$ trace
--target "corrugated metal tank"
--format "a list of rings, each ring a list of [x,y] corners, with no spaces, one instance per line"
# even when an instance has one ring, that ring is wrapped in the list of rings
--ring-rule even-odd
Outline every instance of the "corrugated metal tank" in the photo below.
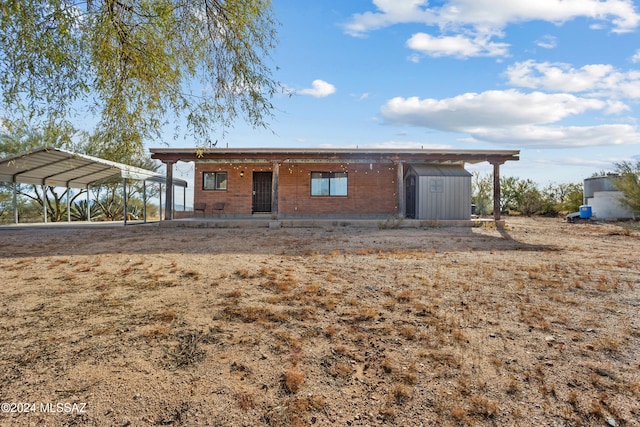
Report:
[[[416,176],[415,219],[436,220],[465,220],[470,219],[471,211],[471,174],[460,165],[411,164],[408,173]]]
[[[603,176],[588,178],[584,179],[584,198],[590,198],[594,197],[595,192],[608,191],[617,191],[614,184],[614,179],[619,175],[609,175],[607,176]]]

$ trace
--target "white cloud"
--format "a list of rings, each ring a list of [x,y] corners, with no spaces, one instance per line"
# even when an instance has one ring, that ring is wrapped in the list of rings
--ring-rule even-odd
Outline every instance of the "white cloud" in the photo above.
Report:
[[[420,99],[416,97],[405,98],[397,97],[390,100],[382,107],[382,116],[390,122],[408,124],[455,132],[468,132],[474,129],[489,126],[493,127],[522,125],[540,123],[553,123],[572,115],[583,113],[589,110],[601,110],[607,108],[607,102],[595,99],[581,98],[568,94],[548,94],[537,92],[526,94],[513,89],[505,91],[488,91],[481,93],[468,93],[451,98],[439,100],[433,99]]]
[[[523,93],[516,90],[488,91],[481,93],[469,93],[446,99],[392,98],[381,109],[381,113],[385,120],[394,124],[406,124],[449,132],[466,133],[476,140],[486,141],[509,146],[574,147],[640,143],[640,134],[635,126],[627,124],[608,124],[596,126],[551,126],[564,119],[592,111],[608,112],[622,108],[614,103],[592,98],[577,97],[569,94]]]
[[[525,1],[503,0],[452,0],[444,1],[441,7],[428,7],[428,0],[372,0],[378,11],[354,14],[344,26],[346,33],[356,36],[362,36],[370,31],[401,23],[419,23],[446,28],[470,26],[480,30],[484,28],[500,29],[512,23],[540,20],[557,23],[561,23],[578,18],[587,18],[612,24],[614,32],[630,32],[640,24],[640,15],[636,12],[633,0],[547,0]]]
[[[613,32],[628,32],[637,27],[640,22],[640,16],[635,10],[633,0],[547,0],[525,1],[499,0],[450,0],[443,7],[439,14],[444,19],[450,22],[467,23],[475,26],[482,25],[487,25],[501,28],[511,23],[539,20],[557,23],[561,23],[578,18],[588,18],[600,21],[609,21],[614,27]]]
[[[425,33],[415,33],[407,42],[407,46],[412,49],[433,57],[449,56],[462,57],[495,56],[505,56],[508,52],[509,44],[491,42],[488,38],[477,36],[473,38],[463,35],[434,37]]]
[[[314,80],[312,83],[312,88],[303,89],[298,92],[299,94],[312,96],[318,98],[326,97],[336,92],[335,86],[325,81],[321,80]]]
[[[636,12],[633,0],[458,0],[444,0],[441,6],[430,7],[428,0],[372,0],[376,10],[352,15],[350,20],[343,25],[346,33],[356,37],[364,37],[368,32],[398,24],[420,24],[439,29],[441,35],[433,36],[422,32],[415,34],[407,43],[409,47],[431,56],[439,56],[452,55],[458,57],[481,56],[508,56],[508,44],[496,42],[491,40],[504,37],[503,29],[510,24],[533,21],[544,21],[560,24],[578,18],[585,18],[597,21],[589,28],[604,28],[605,24],[611,27],[613,32],[622,33],[632,31],[640,25],[640,14]],[[551,36],[546,36],[536,42],[541,47],[550,49],[556,47],[556,40]],[[416,62],[418,58],[411,56],[409,60]]]
[[[568,64],[561,63],[537,62],[529,60],[524,62],[518,62],[509,67],[505,74],[510,85],[515,86],[542,90],[581,93],[587,93],[593,96],[607,96],[617,98],[635,99],[640,98],[640,71],[621,72],[611,65],[601,64],[590,64],[577,69],[572,67]],[[618,105],[613,108],[618,111],[628,109],[626,106]]]
[[[553,49],[557,47],[557,41],[556,37],[550,35],[546,35],[536,41],[536,45],[542,48],[549,49]]]
[[[567,147],[588,147],[633,144],[640,143],[640,133],[635,126],[620,124],[606,124],[608,125],[588,126],[537,126],[533,125],[502,128],[488,128],[476,130],[473,135],[476,139],[493,142],[501,145],[516,146],[556,148]]]
[[[424,8],[428,2],[427,0],[372,0],[379,12],[367,12],[353,15],[351,21],[344,25],[345,31],[352,36],[364,36],[367,32],[400,23],[406,23],[421,22],[434,24],[437,22],[435,17]]]
[[[633,63],[637,63],[640,62],[640,50],[639,48],[631,58],[631,60]]]

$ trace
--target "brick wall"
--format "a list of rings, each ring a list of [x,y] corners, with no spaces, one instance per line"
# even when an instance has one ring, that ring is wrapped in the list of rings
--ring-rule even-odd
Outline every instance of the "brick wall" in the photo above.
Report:
[[[254,170],[259,171],[271,171],[271,165],[258,165],[234,164],[226,163],[222,164],[206,163],[195,163],[194,192],[194,206],[200,203],[206,203],[206,209],[205,214],[250,215],[252,212],[252,173]],[[227,172],[228,176],[227,190],[203,190],[203,172]],[[214,209],[215,203],[224,203],[224,208],[222,211]]]
[[[279,207],[279,213],[283,215],[311,215],[315,214],[328,215],[394,215],[397,211],[396,188],[396,170],[392,165],[380,164],[372,164],[371,170],[369,164],[353,164],[349,165],[329,164],[284,164],[280,166]],[[331,196],[327,197],[311,196],[311,172],[348,172],[348,196]]]
[[[394,165],[373,163],[344,165],[336,164],[299,164],[281,163],[279,169],[279,196],[278,205],[279,215],[286,216],[341,215],[350,216],[380,216],[395,215],[397,211],[397,199],[396,170]],[[250,215],[252,211],[252,176],[254,171],[272,171],[272,164],[245,164],[227,163],[223,164],[205,163],[195,163],[194,203],[206,203],[207,207],[206,214],[223,213],[229,215]],[[311,196],[310,179],[311,172],[348,172],[348,195],[327,197]],[[202,190],[203,172],[228,172],[228,190]],[[220,212],[212,208],[217,203],[225,203],[224,211]]]

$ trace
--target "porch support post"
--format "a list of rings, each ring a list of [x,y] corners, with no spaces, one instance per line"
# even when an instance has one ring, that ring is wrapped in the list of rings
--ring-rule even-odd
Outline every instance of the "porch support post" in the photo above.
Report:
[[[403,218],[406,216],[406,203],[404,187],[404,171],[403,162],[397,161],[395,163],[397,174],[396,180],[397,188],[397,210],[398,217]]]
[[[165,220],[174,220],[173,203],[173,166],[175,162],[171,160],[168,160],[164,162],[166,166],[166,179],[165,188],[166,186],[165,195]]]
[[[162,184],[160,183],[158,184],[159,192],[159,220],[162,220],[163,209],[162,190]]]
[[[271,206],[271,210],[272,214],[276,219],[278,216],[278,210],[279,178],[279,163],[276,161],[273,162],[272,181],[272,189]]]
[[[499,221],[501,217],[501,198],[500,175],[500,163],[496,162],[497,163],[492,163],[493,167],[493,215],[495,221]]]

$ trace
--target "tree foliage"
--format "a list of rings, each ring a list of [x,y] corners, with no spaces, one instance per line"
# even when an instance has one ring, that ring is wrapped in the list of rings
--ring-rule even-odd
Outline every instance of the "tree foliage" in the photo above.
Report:
[[[622,162],[616,164],[616,172],[620,175],[614,181],[615,188],[623,193],[624,197],[620,198],[620,202],[625,206],[630,209],[633,214],[640,216],[640,160],[635,165],[631,162]]]
[[[576,212],[583,201],[583,195],[582,184],[573,183],[549,184],[542,189],[533,180],[514,177],[501,177],[501,209],[504,211],[518,213],[529,216],[536,215],[555,216],[562,213]],[[476,206],[476,210],[481,216],[490,213],[492,209],[491,199],[493,191],[493,178],[491,174],[483,176],[475,172],[472,179],[472,201]]]
[[[476,207],[476,213],[479,215],[485,215],[490,213],[493,207],[492,204],[492,192],[493,182],[491,174],[483,176],[478,172],[473,172],[472,177],[472,202]]]
[[[230,126],[240,116],[255,127],[267,127],[272,107],[270,99],[280,89],[265,61],[276,44],[276,25],[270,0],[90,0],[83,2],[68,0],[0,0],[0,85],[3,109],[28,118],[55,121],[67,119],[78,105],[100,116],[95,132],[98,141],[109,146],[116,157],[142,149],[142,140],[157,135],[171,113],[185,117],[191,134],[203,142],[214,128]]]

